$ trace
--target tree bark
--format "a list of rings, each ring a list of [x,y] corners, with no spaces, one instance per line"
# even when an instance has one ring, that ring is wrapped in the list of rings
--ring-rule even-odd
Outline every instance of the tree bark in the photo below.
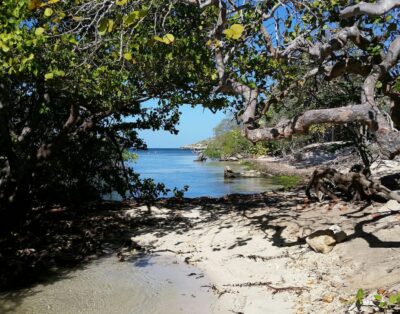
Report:
[[[375,3],[371,3],[361,2],[355,5],[346,7],[346,8],[340,11],[340,18],[347,18],[361,15],[378,16],[382,15],[397,7],[400,7],[400,0],[380,0]]]
[[[305,134],[311,125],[331,123],[332,124],[344,124],[354,122],[358,122],[367,126],[375,133],[382,152],[386,157],[391,158],[400,153],[400,138],[397,132],[393,131],[383,114],[376,108],[367,104],[362,105],[356,105],[336,108],[309,110],[291,119],[287,119],[281,120],[275,127],[249,128],[245,132],[248,139],[254,142],[266,140],[276,140],[288,138],[294,135]]]

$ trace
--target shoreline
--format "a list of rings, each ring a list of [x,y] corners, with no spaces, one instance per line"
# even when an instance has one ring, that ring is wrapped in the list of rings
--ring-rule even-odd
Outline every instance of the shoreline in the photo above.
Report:
[[[158,254],[171,256],[200,270],[213,284],[203,287],[218,299],[210,313],[322,313],[345,312],[350,306],[359,287],[371,293],[379,289],[390,291],[400,289],[400,267],[397,262],[400,255],[400,211],[381,212],[382,203],[359,203],[333,202],[309,203],[301,189],[293,189],[289,191],[274,191],[250,195],[229,195],[219,198],[163,199],[151,208],[151,214],[147,215],[147,206],[131,203],[104,203],[102,213],[99,204],[92,204],[93,212],[81,221],[76,221],[74,232],[79,232],[79,223],[92,228],[92,237],[85,240],[93,244],[98,242],[97,254],[86,251],[88,259],[76,260],[74,264],[89,265],[106,254],[111,254],[112,259],[128,262],[138,254]],[[336,224],[347,234],[346,241],[337,244],[329,254],[315,253],[306,243],[305,238],[314,231],[328,228]],[[54,209],[48,213],[64,220],[75,216],[68,210]],[[72,254],[84,254],[75,247],[75,251],[62,253],[56,260],[64,260]],[[56,236],[77,238],[70,231],[55,230]],[[109,234],[98,229],[104,223],[111,230]],[[190,280],[198,280],[193,276]]]

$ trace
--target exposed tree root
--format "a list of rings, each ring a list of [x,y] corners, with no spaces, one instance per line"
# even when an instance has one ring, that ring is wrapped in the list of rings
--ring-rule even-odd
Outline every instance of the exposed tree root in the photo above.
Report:
[[[392,191],[374,180],[368,178],[361,172],[350,172],[346,174],[343,174],[332,168],[321,168],[315,170],[306,188],[306,194],[309,199],[313,199],[311,192],[313,188],[317,198],[320,202],[325,195],[334,200],[339,199],[339,195],[347,199],[355,201],[364,200],[370,200],[376,198],[387,200],[395,200],[400,201],[400,192]]]

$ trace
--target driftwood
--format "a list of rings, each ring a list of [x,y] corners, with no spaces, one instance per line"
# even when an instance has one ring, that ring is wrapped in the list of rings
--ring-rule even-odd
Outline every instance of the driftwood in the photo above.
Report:
[[[317,198],[320,202],[325,195],[336,201],[340,197],[336,194],[339,192],[341,196],[354,201],[357,200],[368,200],[376,198],[387,200],[395,200],[400,201],[400,193],[396,191],[393,191],[381,184],[367,177],[362,171],[358,172],[350,172],[346,174],[343,174],[332,168],[321,168],[315,170],[306,188],[306,194],[309,199],[313,199],[311,192],[313,188]]]

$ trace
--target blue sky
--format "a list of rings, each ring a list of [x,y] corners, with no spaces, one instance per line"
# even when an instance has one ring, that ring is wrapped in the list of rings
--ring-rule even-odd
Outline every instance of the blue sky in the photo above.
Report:
[[[178,124],[179,134],[177,135],[173,135],[168,132],[162,131],[153,131],[147,130],[139,132],[140,137],[144,139],[149,148],[176,148],[184,145],[191,144],[210,137],[213,135],[213,129],[225,116],[224,112],[219,112],[214,115],[211,111],[200,106],[193,108],[187,105],[181,107],[181,111],[182,113],[179,125]]]

